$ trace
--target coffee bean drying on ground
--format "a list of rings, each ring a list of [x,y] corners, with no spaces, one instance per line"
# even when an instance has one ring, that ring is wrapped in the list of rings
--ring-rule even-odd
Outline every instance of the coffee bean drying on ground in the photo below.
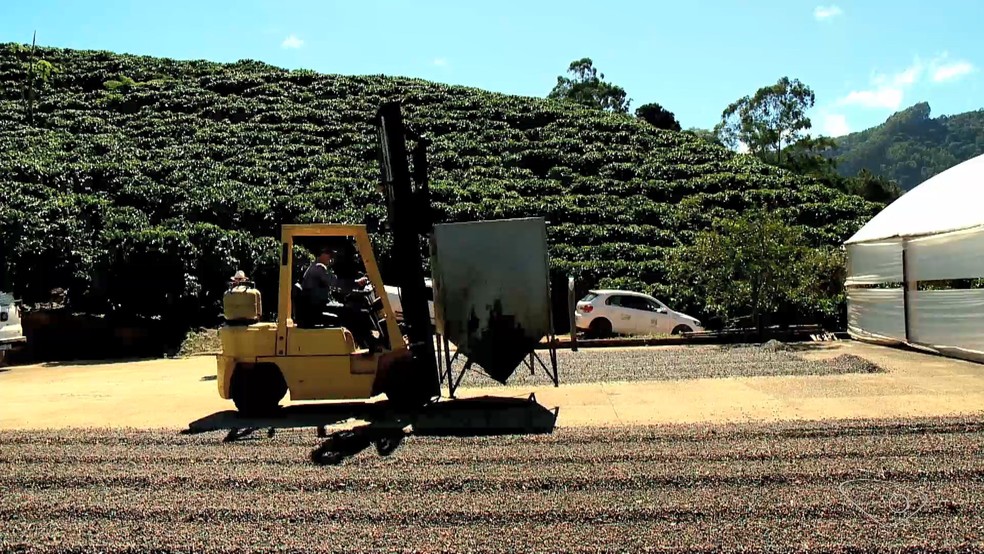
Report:
[[[984,419],[933,419],[579,430],[563,428],[546,435],[471,438],[410,436],[387,458],[369,448],[334,466],[313,465],[307,455],[321,441],[312,432],[286,431],[244,442],[222,443],[222,433],[187,436],[170,431],[88,430],[0,433],[0,551],[7,552],[393,552],[656,552],[981,552],[984,523]]]
[[[846,354],[827,360],[807,360],[788,345],[782,348],[742,345],[738,346],[694,346],[659,349],[649,348],[601,348],[581,349],[577,352],[558,350],[558,366],[562,382],[569,383],[652,380],[669,380],[720,377],[738,377],[796,375],[819,375],[880,372],[885,371],[875,364],[857,356]],[[510,384],[524,385],[547,382],[539,362],[534,361],[537,372],[531,376],[528,367],[521,365],[509,380]],[[481,386],[491,384],[490,379],[479,371],[468,371],[462,381],[463,386]],[[546,366],[550,367],[549,351],[536,351]],[[460,372],[465,362],[459,357],[453,364],[454,372]]]

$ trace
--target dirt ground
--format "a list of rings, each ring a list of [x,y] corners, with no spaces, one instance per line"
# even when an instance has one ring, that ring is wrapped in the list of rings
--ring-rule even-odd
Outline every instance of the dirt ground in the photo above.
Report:
[[[318,466],[307,459],[318,441],[312,434],[291,431],[222,443],[219,437],[156,431],[59,431],[47,433],[0,431],[0,552],[60,554],[84,552],[128,553],[369,552],[578,552],[775,553],[798,552],[981,552],[984,523],[984,458],[981,454],[984,426],[979,419],[925,420],[610,428],[567,428],[548,434],[489,437],[409,437],[384,458],[367,445],[354,445],[340,465]]]
[[[564,365],[560,365],[561,385],[555,388],[545,376],[519,386],[485,386],[459,389],[459,397],[491,396],[525,398],[532,392],[543,406],[558,410],[557,427],[570,427],[710,422],[720,423],[889,417],[976,415],[984,411],[984,365],[906,350],[875,346],[853,341],[812,343],[797,353],[808,360],[830,359],[848,352],[880,365],[885,372],[683,379],[565,383]],[[6,368],[0,374],[0,429],[113,428],[157,428],[182,429],[201,418],[234,409],[232,403],[217,397],[214,358],[206,356],[183,359],[83,364],[47,364]],[[671,347],[642,347],[652,351],[686,348],[696,357],[715,346]],[[604,349],[617,361],[619,349]]]
[[[851,354],[880,366],[880,371],[800,375],[786,352],[774,357],[787,373],[751,376],[740,366],[730,373],[744,376],[687,378],[687,371],[660,373],[648,382],[636,372],[622,381],[565,383],[555,389],[543,376],[518,386],[462,389],[460,399],[441,402],[424,414],[398,414],[382,403],[288,403],[280,417],[242,421],[216,393],[214,358],[15,367],[0,374],[0,552],[60,554],[94,551],[111,553],[388,552],[826,552],[984,552],[984,455],[984,365],[852,342],[811,345],[795,353],[806,360],[827,360]],[[641,351],[608,350],[611,361],[654,358],[706,369],[707,358],[742,365],[746,352],[723,355],[709,347],[663,347]],[[310,427],[332,427],[319,438]],[[539,403],[525,401],[532,391]]]

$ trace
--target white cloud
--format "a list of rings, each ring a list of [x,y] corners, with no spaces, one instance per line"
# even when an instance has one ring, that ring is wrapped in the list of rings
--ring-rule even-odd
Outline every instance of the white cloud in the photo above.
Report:
[[[301,48],[305,42],[293,34],[291,34],[285,38],[281,44],[282,48],[295,49]]]
[[[897,87],[909,86],[915,83],[919,78],[923,70],[923,63],[917,59],[913,65],[899,73],[895,74],[892,79],[892,83]]]
[[[814,17],[819,21],[824,21],[843,14],[843,10],[838,6],[834,5],[828,6],[817,6],[814,11]]]
[[[850,133],[851,131],[844,115],[840,114],[828,114],[824,116],[823,123],[823,131],[825,135],[832,137],[839,137]]]
[[[839,106],[852,105],[864,107],[897,110],[902,104],[906,91],[926,78],[936,83],[941,83],[955,80],[977,70],[973,64],[965,60],[949,61],[949,54],[945,51],[931,59],[928,63],[917,57],[910,66],[894,74],[880,73],[873,74],[870,79],[871,87],[866,89],[853,90],[835,103]]]
[[[440,67],[444,67],[448,66],[448,63],[447,59],[443,58],[437,58],[433,60],[433,65]]]
[[[855,105],[872,108],[881,108],[896,109],[901,105],[904,93],[901,88],[893,87],[886,87],[873,90],[852,91],[838,102],[839,105]]]
[[[837,102],[838,105],[854,105],[871,108],[885,108],[895,110],[901,106],[905,90],[918,82],[922,75],[925,64],[917,57],[910,66],[895,74],[875,73],[871,79],[872,88],[863,90],[854,90]]]
[[[932,74],[932,80],[938,83],[957,79],[974,71],[975,69],[971,63],[964,61],[959,61],[935,67]]]

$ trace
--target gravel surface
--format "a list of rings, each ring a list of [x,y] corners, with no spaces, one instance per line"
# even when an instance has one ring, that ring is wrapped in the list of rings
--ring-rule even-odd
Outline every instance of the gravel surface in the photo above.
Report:
[[[221,443],[222,433],[187,436],[161,432],[102,431],[0,432],[0,552],[241,552],[266,551],[321,552],[409,551],[420,552],[712,552],[900,552],[981,552],[984,523],[984,421],[963,418],[939,420],[558,430],[548,435],[484,437],[408,437],[388,458],[369,448],[334,466],[314,465],[307,456],[320,442],[313,432],[291,431],[241,442]]]
[[[794,347],[777,341],[771,341],[763,345],[711,346],[687,346],[668,348],[629,348],[623,349],[601,348],[582,349],[577,352],[557,350],[558,366],[561,383],[574,383],[650,380],[670,380],[717,377],[737,377],[795,375],[819,375],[880,372],[884,370],[872,362],[848,353],[825,361],[806,360],[796,352]],[[535,362],[537,371],[536,376],[531,376],[528,366],[521,365],[509,380],[509,384],[521,385],[543,383],[547,379],[539,362]],[[462,381],[462,386],[487,386],[491,380],[479,370],[467,372]],[[536,351],[545,365],[550,368],[549,351]],[[457,375],[465,364],[460,357],[453,366]]]

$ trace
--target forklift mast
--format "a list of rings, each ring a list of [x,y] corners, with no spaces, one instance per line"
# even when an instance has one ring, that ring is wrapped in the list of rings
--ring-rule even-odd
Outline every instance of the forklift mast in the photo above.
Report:
[[[397,271],[393,276],[400,291],[404,323],[413,360],[413,377],[403,382],[414,388],[412,395],[432,398],[440,395],[441,380],[437,365],[433,328],[430,318],[422,260],[424,255],[421,240],[432,232],[433,224],[429,195],[426,153],[427,139],[408,131],[404,123],[399,100],[381,104],[376,116],[380,145],[381,181],[387,204],[387,211],[393,242],[391,256]],[[409,135],[416,143],[412,151],[413,174],[411,170],[406,139]]]

